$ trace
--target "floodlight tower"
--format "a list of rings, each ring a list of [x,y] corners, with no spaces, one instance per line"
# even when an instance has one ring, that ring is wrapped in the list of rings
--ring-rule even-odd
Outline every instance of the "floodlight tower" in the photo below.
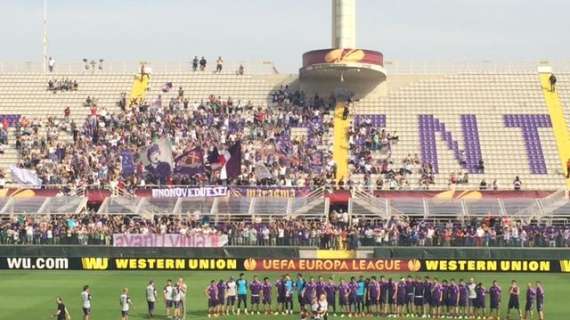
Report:
[[[332,0],[332,35],[331,48],[306,52],[303,56],[303,65],[300,71],[300,77],[301,87],[307,92],[313,92],[327,94],[338,89],[346,89],[358,96],[362,97],[376,88],[380,83],[386,79],[386,75],[383,65],[383,54],[377,51],[358,49],[356,45],[356,0]]]

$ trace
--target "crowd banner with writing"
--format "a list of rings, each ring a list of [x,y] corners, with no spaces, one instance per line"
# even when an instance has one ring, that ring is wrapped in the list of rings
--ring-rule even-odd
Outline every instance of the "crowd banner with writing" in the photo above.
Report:
[[[307,187],[230,187],[230,195],[234,197],[248,197],[271,198],[287,198],[302,197],[310,193],[311,189]]]
[[[228,195],[228,188],[224,186],[218,187],[206,187],[184,188],[179,187],[171,188],[160,188],[152,189],[152,198],[184,198],[207,197],[223,197]]]
[[[278,272],[345,272],[373,273],[402,272],[491,272],[496,273],[507,272],[530,273],[570,273],[570,260],[429,260],[413,259],[409,260],[391,259],[290,259],[220,258],[148,257],[141,256],[135,257],[102,257],[86,256],[84,257],[0,257],[0,270],[119,270],[123,271],[146,270],[222,270]]]
[[[113,234],[113,246],[118,247],[167,247],[190,248],[217,247],[222,247],[228,243],[228,238],[226,235],[210,234],[200,234],[180,235],[182,234]]]

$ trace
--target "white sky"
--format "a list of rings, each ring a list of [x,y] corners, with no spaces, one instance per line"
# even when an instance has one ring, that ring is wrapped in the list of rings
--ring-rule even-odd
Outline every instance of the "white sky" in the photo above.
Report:
[[[272,60],[281,72],[296,72],[300,65],[302,52],[330,47],[331,0],[72,0],[49,0],[49,53],[60,62],[97,58],[109,60],[186,62],[194,55],[204,55],[212,61],[220,54],[226,61],[251,60]],[[453,60],[458,61],[506,60],[523,61],[552,59],[557,60],[570,60],[570,0],[357,0],[357,47],[382,51],[388,60],[415,61]],[[40,61],[42,52],[41,35],[42,0],[0,0],[0,38],[3,44],[0,53],[0,61]]]

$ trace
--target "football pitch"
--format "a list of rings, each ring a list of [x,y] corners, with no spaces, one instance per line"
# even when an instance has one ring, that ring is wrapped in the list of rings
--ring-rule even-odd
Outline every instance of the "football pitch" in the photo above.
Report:
[[[83,285],[89,285],[92,293],[92,320],[105,320],[120,319],[119,297],[122,288],[127,287],[135,305],[130,314],[130,319],[147,319],[146,313],[145,288],[149,280],[154,279],[160,299],[163,287],[167,279],[175,280],[182,276],[189,287],[187,301],[188,306],[187,319],[207,319],[207,301],[204,291],[210,280],[228,279],[231,275],[237,278],[239,272],[218,272],[214,271],[186,272],[146,271],[103,271],[99,272],[79,271],[0,271],[0,320],[32,320],[49,319],[56,309],[55,298],[61,295],[73,319],[82,319],[80,296]],[[517,280],[521,289],[521,305],[523,309],[527,282],[543,281],[545,289],[545,320],[563,320],[570,319],[570,275],[556,274],[506,273],[413,273],[414,277],[427,275],[444,279],[468,279],[473,276],[477,282],[482,282],[488,288],[493,280],[498,280],[503,290],[501,309],[501,319],[505,318],[508,299],[508,289],[511,280]],[[291,316],[275,315],[269,316],[259,315],[224,316],[219,318],[236,319],[264,319],[271,318],[288,320],[299,319],[298,313]],[[322,275],[327,278],[332,275],[336,281],[360,274],[348,273],[309,273],[306,277]],[[255,273],[262,278],[266,276],[274,282],[282,273],[262,273],[246,272],[246,278],[250,281]],[[163,302],[161,298],[157,306],[155,319],[166,319]],[[384,276],[396,279],[407,274],[388,273]],[[274,288],[272,297],[275,301],[276,293]],[[537,319],[535,310],[533,319]],[[371,273],[363,276],[373,276]]]

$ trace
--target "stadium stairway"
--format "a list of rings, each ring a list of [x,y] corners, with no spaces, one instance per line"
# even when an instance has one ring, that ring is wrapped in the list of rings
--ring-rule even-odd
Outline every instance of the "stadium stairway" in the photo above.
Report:
[[[140,75],[136,75],[133,83],[129,99],[129,101],[142,101],[144,100],[146,96],[147,90],[150,80],[150,75],[142,75],[138,74]]]
[[[541,85],[548,111],[551,119],[553,132],[555,137],[562,168],[562,172],[566,172],[566,164],[569,159],[570,161],[570,134],[565,116],[562,102],[557,91],[552,91],[549,79],[551,72],[543,72],[539,74]],[[570,179],[566,179],[566,187],[570,189]]]
[[[350,125],[350,119],[343,119],[343,112],[345,104],[344,102],[337,102],[335,109],[333,126],[334,124],[333,137],[333,159],[336,165],[336,180],[339,181],[341,180],[346,181],[348,177],[348,162],[349,156],[348,133],[348,129]]]

